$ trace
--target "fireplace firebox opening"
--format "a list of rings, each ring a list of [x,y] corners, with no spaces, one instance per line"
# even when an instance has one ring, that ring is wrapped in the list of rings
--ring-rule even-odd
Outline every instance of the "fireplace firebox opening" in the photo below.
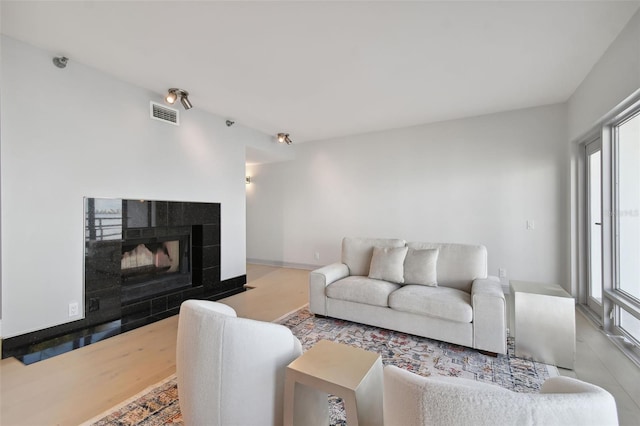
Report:
[[[143,239],[138,238],[123,241],[120,265],[122,289],[122,302],[126,303],[185,287],[190,286],[192,282],[191,271],[191,240],[190,235],[156,237]]]

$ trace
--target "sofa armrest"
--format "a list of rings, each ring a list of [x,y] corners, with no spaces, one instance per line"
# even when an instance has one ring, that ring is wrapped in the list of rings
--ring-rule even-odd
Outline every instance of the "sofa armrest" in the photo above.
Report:
[[[334,263],[315,270],[310,273],[309,280],[309,310],[314,313],[322,315],[327,315],[326,308],[326,300],[325,287],[338,280],[349,276],[349,269],[346,264],[340,263]]]
[[[506,302],[500,281],[491,277],[484,279],[477,279],[473,281],[471,295],[473,311],[474,348],[497,353],[505,354],[507,349],[506,344]]]

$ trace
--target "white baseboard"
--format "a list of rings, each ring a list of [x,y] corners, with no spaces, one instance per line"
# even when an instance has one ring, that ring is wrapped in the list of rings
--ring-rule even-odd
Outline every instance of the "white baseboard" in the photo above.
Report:
[[[245,262],[252,264],[280,267],[296,269],[311,270],[315,270],[325,265],[318,265],[295,263],[289,262],[275,261],[259,259],[255,259],[247,258]]]

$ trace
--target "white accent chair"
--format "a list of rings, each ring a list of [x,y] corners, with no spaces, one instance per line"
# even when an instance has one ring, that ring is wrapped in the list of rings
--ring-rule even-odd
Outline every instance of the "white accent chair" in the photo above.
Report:
[[[177,371],[179,402],[185,425],[231,425],[238,426],[283,425],[283,398],[286,366],[302,354],[301,344],[288,328],[281,325],[236,317],[236,312],[230,307],[221,303],[198,300],[189,300],[182,303],[179,318],[177,345]],[[299,384],[295,388],[295,413],[294,422],[301,425],[328,424],[328,404],[327,395]]]
[[[567,377],[554,377],[546,380],[539,394],[518,393],[493,385],[466,379],[450,377],[423,377],[394,366],[385,366],[384,371],[384,426],[453,425],[518,425],[564,425],[618,425],[616,405],[613,396],[600,387]]]

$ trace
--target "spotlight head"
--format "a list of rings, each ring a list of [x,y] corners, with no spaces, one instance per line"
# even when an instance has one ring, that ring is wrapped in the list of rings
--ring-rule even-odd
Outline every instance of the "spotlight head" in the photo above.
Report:
[[[170,104],[176,103],[175,102],[177,98],[177,94],[176,91],[178,89],[169,89],[167,96],[165,98],[166,102]]]
[[[66,67],[68,62],[68,58],[63,56],[59,57],[54,57],[52,61],[55,66],[62,69]]]
[[[228,119],[226,121],[226,125],[229,127],[233,126],[235,123],[235,121]]]
[[[193,106],[189,100],[188,98],[188,94],[185,92],[181,97],[180,101],[184,108],[187,110],[191,109]]]

